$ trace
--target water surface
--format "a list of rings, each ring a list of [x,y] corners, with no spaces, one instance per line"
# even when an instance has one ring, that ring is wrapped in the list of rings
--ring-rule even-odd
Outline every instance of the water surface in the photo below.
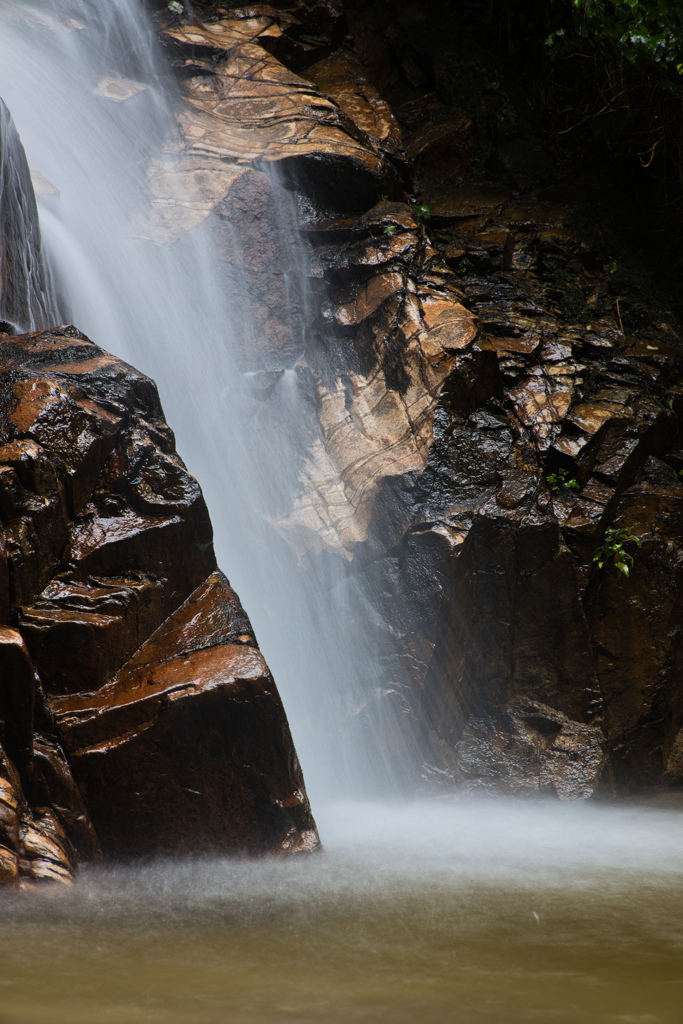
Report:
[[[161,1022],[168,1024],[278,1024],[284,1022],[390,1021],[399,1024],[520,1024],[528,1022],[567,1024],[683,1024],[683,815],[669,809],[432,801],[419,804],[355,804],[328,806],[318,816],[326,851],[322,856],[283,861],[207,860],[169,862],[83,871],[78,886],[5,896],[1,902],[0,1024],[71,1024]]]

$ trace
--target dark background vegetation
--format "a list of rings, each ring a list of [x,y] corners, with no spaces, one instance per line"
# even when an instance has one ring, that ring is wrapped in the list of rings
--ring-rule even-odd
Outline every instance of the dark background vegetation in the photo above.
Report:
[[[438,0],[428,5],[430,22],[442,25],[442,57],[447,67],[441,83],[445,99],[470,107],[471,115],[487,121],[491,142],[500,144],[506,133],[536,134],[550,148],[555,164],[569,176],[588,171],[613,188],[614,216],[627,243],[641,250],[672,298],[680,320],[683,309],[679,279],[683,265],[683,4],[662,0],[616,0],[612,3],[587,0]]]

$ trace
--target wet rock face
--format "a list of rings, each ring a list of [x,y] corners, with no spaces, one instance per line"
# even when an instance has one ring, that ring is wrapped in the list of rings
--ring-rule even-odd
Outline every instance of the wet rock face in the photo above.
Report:
[[[557,306],[556,284],[545,279],[547,246],[570,267],[588,260],[589,245],[562,226],[576,217],[577,195],[540,194],[533,206],[510,196],[505,204],[484,210],[476,231],[471,233],[472,188],[452,188],[449,213],[434,225],[433,236],[439,249],[459,252],[461,286],[497,360],[504,394],[465,417],[443,398],[427,469],[412,493],[410,528],[393,557],[412,568],[400,578],[391,577],[392,600],[425,610],[394,630],[393,674],[409,663],[415,712],[452,749],[472,716],[487,715],[519,696],[538,700],[582,723],[600,724],[619,793],[661,785],[680,724],[681,535],[679,522],[681,442],[678,391],[682,351],[670,331],[653,324],[634,337],[623,334],[606,267],[591,275],[584,323],[568,323]],[[393,564],[386,561],[370,569],[375,586]],[[501,224],[509,231],[501,245]]]
[[[447,44],[445,30],[423,5],[349,2],[325,22],[323,2],[229,11],[209,3],[200,6],[205,25],[170,28],[165,35],[185,62],[184,155],[235,176],[204,208],[223,230],[226,277],[235,272],[234,238],[275,220],[279,182],[297,190],[302,229],[310,247],[310,290],[304,319],[258,291],[259,274],[278,296],[276,245],[241,243],[249,285],[264,328],[244,362],[269,373],[266,402],[301,337],[306,348],[296,370],[312,410],[295,498],[277,524],[305,560],[331,553],[348,561],[365,591],[388,700],[400,700],[415,751],[432,751],[420,773],[454,788],[555,792],[563,800],[681,782],[683,707],[681,652],[682,348],[675,321],[662,314],[608,218],[608,201],[592,181],[568,180],[500,84],[500,68],[486,78],[486,56],[470,60],[459,30]],[[279,168],[277,177],[257,183],[254,159]],[[237,108],[249,112],[249,131],[236,130]],[[310,28],[310,51],[300,45]]]
[[[294,851],[315,849],[318,842],[281,702],[263,657],[256,649],[251,627],[225,577],[216,571],[147,641],[109,683],[93,694],[77,694],[52,701],[56,724],[106,854],[132,857],[141,853]],[[111,792],[117,792],[117,801],[112,807]]]
[[[553,796],[565,800],[587,799],[595,795],[613,795],[613,785],[602,732],[597,726],[573,721],[550,707],[534,701],[523,701],[501,706],[494,716],[470,717],[457,743],[445,753],[450,769],[465,792],[472,794],[502,794],[516,797]]]
[[[43,255],[38,224],[38,214],[29,167],[17,132],[8,109],[0,98],[0,331],[29,330],[41,329],[58,319],[57,305],[49,269]]]
[[[152,381],[91,343],[73,327],[0,340],[1,436],[3,617],[0,710],[4,796],[0,842],[5,882],[70,876],[79,858],[190,850],[280,852],[314,849],[318,841],[281,701],[239,600],[215,565],[211,526],[201,492],[178,456]]]
[[[42,881],[70,882],[80,856],[98,860],[101,855],[98,841],[68,765],[58,744],[37,730],[52,727],[38,679],[22,637],[18,630],[2,626],[0,630],[0,728],[2,735],[0,750],[0,885],[29,885]]]

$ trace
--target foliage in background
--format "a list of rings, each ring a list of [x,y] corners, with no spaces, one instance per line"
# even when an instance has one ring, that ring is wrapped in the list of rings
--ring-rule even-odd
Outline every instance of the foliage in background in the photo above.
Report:
[[[650,189],[650,199],[662,210],[663,222],[677,237],[683,237],[683,3],[678,0],[554,0],[547,6],[545,26],[552,30],[543,37],[548,70],[540,89],[541,103],[547,122],[559,143],[570,142],[584,132],[606,147],[639,187]]]
[[[567,0],[554,0],[555,11],[564,8],[564,13],[570,17],[570,27],[559,27],[546,38],[546,45],[557,53],[570,52],[577,38],[594,49],[612,50],[615,56],[622,57],[632,64],[657,65],[666,75],[683,73],[683,4],[668,0]]]

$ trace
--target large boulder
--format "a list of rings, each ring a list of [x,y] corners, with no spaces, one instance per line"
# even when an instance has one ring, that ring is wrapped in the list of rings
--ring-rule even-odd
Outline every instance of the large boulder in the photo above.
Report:
[[[94,693],[56,698],[52,703],[58,729],[105,852],[114,856],[180,852],[291,852],[316,848],[318,841],[279,696],[237,598],[223,575],[216,572],[155,632],[108,684]]]
[[[316,848],[318,840],[282,704],[237,596],[216,568],[209,517],[199,488],[178,457],[152,381],[99,348],[71,326],[31,335],[0,338],[2,565],[3,674],[0,707],[3,726],[5,797],[3,854],[7,881],[69,874],[81,857],[200,850],[286,853]]]

